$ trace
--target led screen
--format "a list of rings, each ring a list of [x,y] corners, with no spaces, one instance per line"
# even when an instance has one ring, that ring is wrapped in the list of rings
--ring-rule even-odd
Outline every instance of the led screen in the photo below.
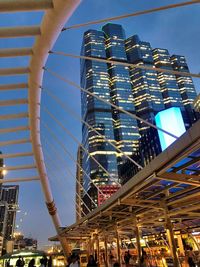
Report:
[[[172,108],[167,109],[159,112],[155,117],[156,126],[178,137],[180,136],[186,131],[183,119],[180,108],[176,107],[172,107]],[[167,134],[162,132],[163,131],[158,130],[159,138],[162,150],[163,151],[164,150],[171,144],[175,141],[175,138],[172,137]]]

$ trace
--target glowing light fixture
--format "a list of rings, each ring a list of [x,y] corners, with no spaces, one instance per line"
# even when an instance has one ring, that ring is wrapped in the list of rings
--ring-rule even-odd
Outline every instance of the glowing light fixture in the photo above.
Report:
[[[7,170],[5,168],[2,172],[2,173],[4,177],[7,173]],[[3,165],[4,168],[7,166]]]

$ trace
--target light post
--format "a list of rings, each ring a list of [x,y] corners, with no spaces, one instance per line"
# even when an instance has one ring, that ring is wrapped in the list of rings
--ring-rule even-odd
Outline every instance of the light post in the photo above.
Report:
[[[4,176],[7,176],[5,175],[9,172],[5,169],[3,169],[2,174],[4,179]],[[4,168],[7,166],[4,164],[3,167]]]

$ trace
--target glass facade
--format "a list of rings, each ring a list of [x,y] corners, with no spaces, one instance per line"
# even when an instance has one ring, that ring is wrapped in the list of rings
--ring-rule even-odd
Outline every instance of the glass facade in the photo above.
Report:
[[[101,137],[92,130],[83,124],[82,127],[82,143],[89,153],[82,152],[83,176],[83,185],[98,205],[97,193],[96,189],[90,182],[88,176],[92,179],[96,186],[101,187],[101,186],[114,185],[117,180],[123,183],[121,176],[121,167],[125,161],[123,154],[129,155],[142,165],[148,164],[153,158],[161,152],[161,146],[159,142],[158,131],[141,122],[106,104],[85,92],[81,92],[82,119],[97,130],[103,137]],[[111,103],[154,124],[156,114],[161,111],[173,107],[177,107],[181,109],[186,129],[196,120],[192,104],[196,96],[196,94],[191,77],[179,76],[165,72],[162,73],[155,70],[149,70],[118,65],[90,60],[81,59],[81,87]],[[136,34],[126,39],[125,33],[121,25],[109,23],[102,27],[102,31],[94,30],[89,30],[84,33],[81,55],[132,63],[139,66],[143,65],[153,68],[157,67],[166,70],[175,70],[189,72],[185,57],[176,55],[170,56],[168,50],[159,48],[153,49],[149,42],[141,41]],[[107,139],[124,152],[120,153],[107,142],[103,138]],[[91,157],[92,155],[110,174],[109,178],[107,174]],[[131,173],[137,172],[137,168],[135,168]]]
[[[118,179],[116,151],[109,143],[104,140],[104,136],[107,139],[115,144],[112,111],[111,106],[106,104],[92,96],[84,92],[81,93],[82,118],[97,131],[102,135],[103,137],[100,136],[91,129],[89,129],[84,123],[82,126],[82,141],[83,145],[89,153],[83,152],[83,158],[82,162],[84,171],[83,176],[84,186],[87,191],[91,188],[91,184],[88,177],[89,176],[97,186],[109,184]],[[81,60],[81,87],[105,100],[110,101],[110,87],[109,85],[110,81],[106,63],[88,60]],[[82,50],[82,55],[93,56],[95,57],[106,58],[105,44],[105,40],[103,32],[94,30],[89,30],[84,35]],[[110,174],[109,178],[107,174],[91,157],[92,155]],[[93,201],[97,202],[97,198]]]
[[[129,73],[129,68],[127,67],[112,64],[108,64],[108,70],[110,81],[110,94],[112,103],[123,109],[128,111],[135,114],[135,108],[133,100],[132,87],[131,81]],[[117,143],[117,147],[121,150],[126,154],[131,155],[138,150],[139,142],[138,143],[139,135],[138,130],[137,121],[129,116],[113,108],[113,113],[114,129],[115,139]],[[125,47],[125,34],[123,29],[121,25],[113,24],[110,23],[105,25],[102,29],[105,35],[105,41],[106,55],[108,59],[124,61],[127,62],[127,57]],[[123,156],[118,152],[118,162],[120,163]]]
[[[17,211],[18,203],[19,186],[17,185],[5,185],[1,187],[0,194],[0,231],[3,235],[6,240],[12,240],[15,227],[16,211]]]
[[[158,75],[158,79],[161,89],[165,106],[165,108],[176,107],[178,107],[183,108],[181,95],[178,86],[176,78],[177,77],[173,74],[167,73],[163,73],[159,72]],[[167,49],[163,49],[157,48],[152,50],[155,67],[164,69],[169,70],[173,70],[171,62],[169,53]]]
[[[164,109],[164,103],[160,85],[158,80],[158,76],[156,71],[151,70],[147,70],[136,68],[130,68],[130,75],[132,83],[133,90],[134,102],[136,110],[138,116],[153,123],[154,123],[154,113]],[[154,65],[152,50],[150,43],[141,41],[137,35],[133,35],[135,36],[129,37],[126,41],[126,50],[129,63],[141,65],[146,65],[151,67],[155,66]],[[141,122],[137,122],[139,123],[140,134],[143,134],[149,127],[145,124]]]
[[[182,75],[176,75],[177,82],[180,92],[182,99],[182,103],[184,107],[184,110],[182,111],[185,123],[186,124],[186,128],[190,127],[191,124],[194,123],[198,115],[194,113],[194,106],[193,104],[194,100],[197,96],[197,94],[191,77]],[[186,60],[184,56],[176,55],[172,55],[170,59],[173,69],[180,72],[188,72],[189,74],[189,69]]]

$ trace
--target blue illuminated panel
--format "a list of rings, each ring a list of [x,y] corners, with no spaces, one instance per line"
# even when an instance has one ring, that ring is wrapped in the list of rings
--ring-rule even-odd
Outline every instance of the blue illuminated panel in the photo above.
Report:
[[[180,136],[186,131],[183,119],[180,108],[176,107],[172,107],[172,108],[167,109],[159,112],[155,117],[156,126],[178,137]],[[166,134],[161,131],[158,131],[158,133],[162,150],[163,151],[164,150],[171,144],[172,144],[175,140],[176,139]]]

